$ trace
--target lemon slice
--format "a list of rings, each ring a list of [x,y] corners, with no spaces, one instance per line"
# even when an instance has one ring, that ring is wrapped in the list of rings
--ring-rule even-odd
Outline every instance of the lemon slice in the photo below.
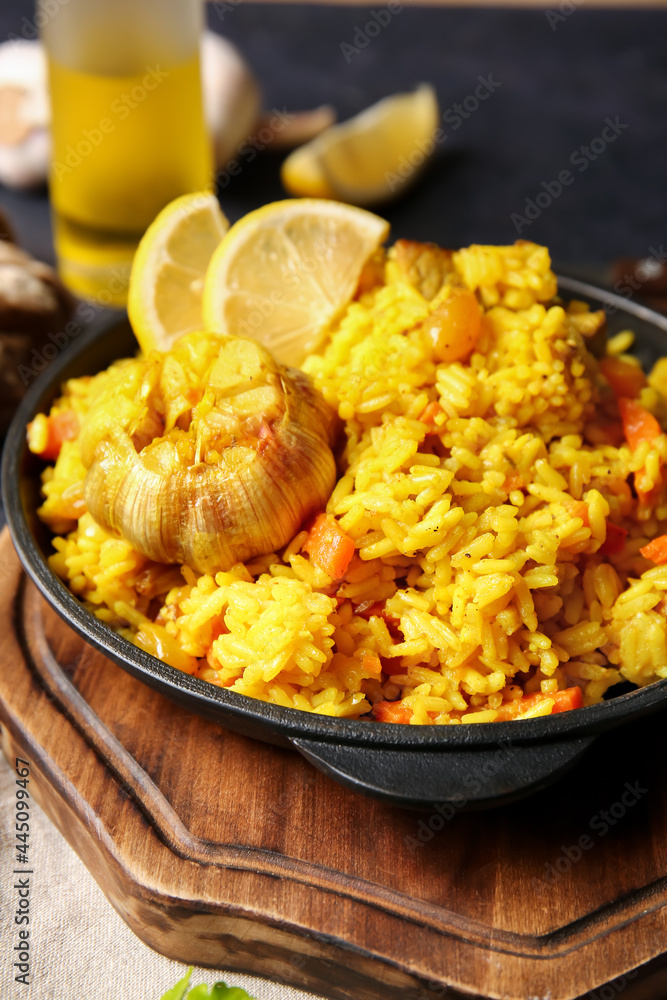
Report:
[[[336,197],[355,205],[373,205],[390,199],[416,177],[434,150],[439,122],[439,108],[434,88],[424,83],[415,92],[387,97],[346,122],[330,127],[310,142],[294,151],[283,163],[281,177],[286,190],[295,195],[316,194],[321,197]]]
[[[298,199],[272,203],[248,214],[231,228],[213,255],[206,276],[203,299],[203,318],[205,329],[252,338],[266,346],[280,363],[298,366],[306,355],[320,346],[330,325],[354,295],[363,265],[388,235],[389,223],[370,212],[333,201],[310,199]]]
[[[202,328],[202,295],[206,270],[213,254],[228,228],[228,223],[220,208],[216,196],[208,191],[180,196],[165,207],[147,229],[138,246],[131,270],[128,298],[128,313],[136,337],[144,354],[154,349],[167,351],[182,334]]]

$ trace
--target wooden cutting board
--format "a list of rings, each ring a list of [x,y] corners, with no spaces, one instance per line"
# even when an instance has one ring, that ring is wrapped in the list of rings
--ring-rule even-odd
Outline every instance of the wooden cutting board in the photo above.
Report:
[[[22,573],[6,531],[0,538],[0,726],[3,750],[12,767],[16,755],[31,761],[31,792],[88,867],[117,911],[146,944],[179,961],[250,972],[344,1000],[433,1000],[464,997],[569,1000],[593,990],[600,999],[644,1000],[665,994],[667,937],[667,788],[664,713],[600,738],[573,773],[525,802],[482,813],[412,812],[366,799],[335,784],[294,752],[242,738],[179,708],[85,645],[48,607]]]

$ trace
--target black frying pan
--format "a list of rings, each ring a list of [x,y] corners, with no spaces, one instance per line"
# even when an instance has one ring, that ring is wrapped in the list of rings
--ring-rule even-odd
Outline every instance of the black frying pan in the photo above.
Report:
[[[65,379],[100,371],[116,359],[136,353],[136,343],[127,321],[107,318],[93,324],[53,361],[31,388],[15,417],[6,440],[2,468],[2,489],[9,530],[24,568],[50,604],[75,631],[133,675],[180,704],[235,731],[270,743],[294,747],[323,772],[353,789],[405,806],[424,807],[438,802],[442,809],[488,806],[515,799],[545,786],[581,758],[598,734],[667,705],[667,680],[608,699],[602,704],[533,720],[456,726],[410,726],[323,717],[261,702],[217,687],[172,668],[123,639],[85,610],[49,568],[44,557],[50,550],[49,534],[34,513],[39,503],[39,463],[25,446],[25,426],[38,412],[47,411]],[[643,306],[572,279],[561,278],[558,285],[565,294],[607,309],[610,333],[630,327],[637,333],[637,354],[646,366],[667,351],[667,318]]]

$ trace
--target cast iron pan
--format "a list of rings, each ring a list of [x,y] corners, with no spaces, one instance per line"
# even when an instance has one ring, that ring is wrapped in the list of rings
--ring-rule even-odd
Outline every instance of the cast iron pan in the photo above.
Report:
[[[356,791],[405,806],[426,807],[438,802],[458,808],[483,807],[515,799],[544,787],[576,762],[600,733],[667,705],[667,680],[613,697],[602,704],[533,720],[447,727],[418,727],[322,717],[257,701],[184,674],[129,643],[88,613],[49,569],[44,556],[50,551],[49,534],[34,514],[39,503],[39,462],[26,450],[25,427],[35,414],[48,409],[66,378],[95,373],[118,358],[136,353],[136,343],[126,319],[106,318],[93,324],[38,378],[16,414],[6,440],[2,468],[2,490],[9,529],[24,568],[50,604],[76,632],[134,676],[184,706],[237,732],[274,744],[294,747],[319,769]],[[637,333],[637,353],[645,366],[667,351],[667,318],[641,305],[574,280],[560,279],[561,291],[607,310],[610,333],[629,327]]]

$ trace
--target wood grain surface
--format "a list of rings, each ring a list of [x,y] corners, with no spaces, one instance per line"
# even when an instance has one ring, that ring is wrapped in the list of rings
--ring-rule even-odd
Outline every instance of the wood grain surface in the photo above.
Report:
[[[667,784],[664,768],[664,714],[599,739],[575,771],[531,800],[485,813],[411,812],[360,797],[315,771],[299,754],[236,736],[172,704],[85,645],[48,607],[23,575],[6,532],[0,538],[0,727],[3,751],[13,767],[15,755],[31,760],[31,792],[95,877],[111,903],[141,939],[161,953],[185,962],[249,971],[335,998],[362,1000],[433,1000],[444,997],[570,1000],[594,990],[593,997],[644,1000],[665,994],[667,935]]]

